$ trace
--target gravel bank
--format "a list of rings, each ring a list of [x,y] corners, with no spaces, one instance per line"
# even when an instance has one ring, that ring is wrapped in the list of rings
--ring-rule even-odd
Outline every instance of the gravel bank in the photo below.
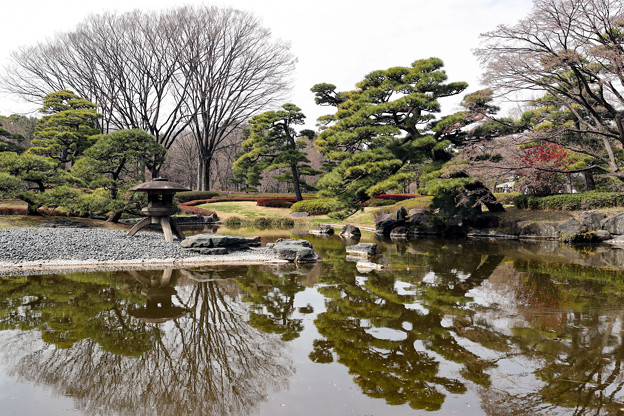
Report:
[[[201,255],[181,249],[178,242],[167,243],[161,233],[141,232],[132,237],[126,237],[127,231],[104,229],[60,228],[38,228],[36,229],[0,229],[0,273],[5,275],[14,274],[22,274],[26,271],[98,270],[105,270],[147,268],[155,268],[171,266],[197,266],[209,264],[225,264],[236,263],[251,264],[275,261],[275,256],[270,249],[260,248],[223,255]]]

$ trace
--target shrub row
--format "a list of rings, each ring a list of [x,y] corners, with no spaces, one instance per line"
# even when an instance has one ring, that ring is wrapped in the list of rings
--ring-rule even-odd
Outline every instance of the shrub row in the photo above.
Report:
[[[332,198],[318,198],[300,201],[293,204],[291,208],[291,212],[306,212],[312,215],[325,215],[331,212],[338,211],[341,209],[340,205],[336,199]]]
[[[217,214],[213,211],[212,211],[194,206],[188,206],[180,204],[179,207],[181,211],[185,214],[196,215],[208,216],[213,214]]]
[[[176,193],[176,199],[181,203],[187,202],[195,200],[203,200],[210,199],[216,196],[220,196],[220,193],[215,191],[185,191]]]
[[[400,201],[413,198],[421,197],[423,195],[415,194],[379,194],[381,195],[377,195],[372,199],[380,199],[389,200]]]
[[[522,194],[515,197],[513,200],[514,205],[519,209],[528,209],[543,210],[547,209],[554,210],[586,210],[600,208],[624,206],[624,193],[592,191],[580,194],[559,194],[541,197],[532,195],[526,195]]]
[[[28,210],[24,207],[0,207],[0,215],[28,215]],[[47,216],[66,216],[67,213],[59,210],[53,209],[40,209],[36,210],[39,214]]]
[[[264,207],[283,208],[290,208],[296,202],[297,202],[296,198],[259,198],[256,205]]]
[[[189,207],[191,206],[195,206],[207,203],[213,202],[215,202],[210,199],[200,199],[196,200],[193,200],[185,202],[179,204],[179,206],[185,206]]]
[[[522,195],[520,192],[509,192],[507,193],[502,192],[498,193],[493,193],[493,194],[497,200],[499,202],[504,205],[510,205],[514,204],[514,199],[519,196]]]

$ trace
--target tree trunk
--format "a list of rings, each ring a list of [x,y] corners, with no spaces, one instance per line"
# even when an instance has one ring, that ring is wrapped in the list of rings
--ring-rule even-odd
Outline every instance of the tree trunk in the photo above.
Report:
[[[299,177],[298,169],[297,168],[296,164],[291,164],[291,170],[293,179],[293,183],[295,194],[297,201],[299,201],[303,200],[300,188]]]
[[[586,188],[587,191],[590,191],[595,190],[595,185],[594,176],[592,171],[586,171],[584,173]]]
[[[210,168],[212,159],[211,157],[207,157],[200,160],[200,166],[198,178],[199,179],[198,184],[198,189],[202,191],[206,191],[210,190]]]
[[[109,222],[113,223],[117,223],[120,219],[122,215],[123,211],[124,210],[118,210],[120,211],[115,211],[111,213],[108,217],[106,221]]]

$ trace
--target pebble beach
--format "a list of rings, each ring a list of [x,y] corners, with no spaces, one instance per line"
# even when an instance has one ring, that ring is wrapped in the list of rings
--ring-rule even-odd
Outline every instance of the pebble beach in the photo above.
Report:
[[[249,250],[234,252],[226,255],[202,255],[182,249],[178,240],[171,243],[165,241],[162,234],[153,232],[140,232],[130,238],[126,236],[127,232],[122,230],[79,228],[24,228],[22,229],[0,229],[0,275],[16,275],[34,272],[53,272],[85,270],[115,270],[145,268],[190,267],[214,264],[254,264],[275,261],[275,256],[270,249],[262,248],[254,248]]]

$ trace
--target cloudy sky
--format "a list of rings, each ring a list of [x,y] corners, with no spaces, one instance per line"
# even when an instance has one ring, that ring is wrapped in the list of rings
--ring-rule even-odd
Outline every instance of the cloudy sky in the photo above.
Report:
[[[415,60],[434,56],[443,59],[449,80],[469,82],[469,92],[479,89],[480,67],[471,51],[479,45],[479,34],[493,29],[500,23],[510,24],[525,16],[531,7],[532,0],[320,0],[308,1],[284,0],[217,0],[213,1],[189,0],[181,2],[170,0],[106,0],[102,2],[79,0],[30,0],[14,2],[4,8],[0,36],[0,66],[4,66],[11,52],[21,46],[31,45],[62,32],[71,30],[88,15],[109,11],[165,9],[188,4],[206,4],[232,7],[253,12],[277,37],[290,42],[298,61],[290,101],[302,108],[308,119],[307,127],[313,128],[315,118],[325,113],[327,109],[316,106],[310,89],[315,83],[326,82],[336,84],[339,90],[349,90],[370,71],[397,66],[406,66]],[[9,96],[0,95],[0,114],[26,113],[37,109]],[[443,103],[443,113],[449,113],[457,109],[458,99]]]

